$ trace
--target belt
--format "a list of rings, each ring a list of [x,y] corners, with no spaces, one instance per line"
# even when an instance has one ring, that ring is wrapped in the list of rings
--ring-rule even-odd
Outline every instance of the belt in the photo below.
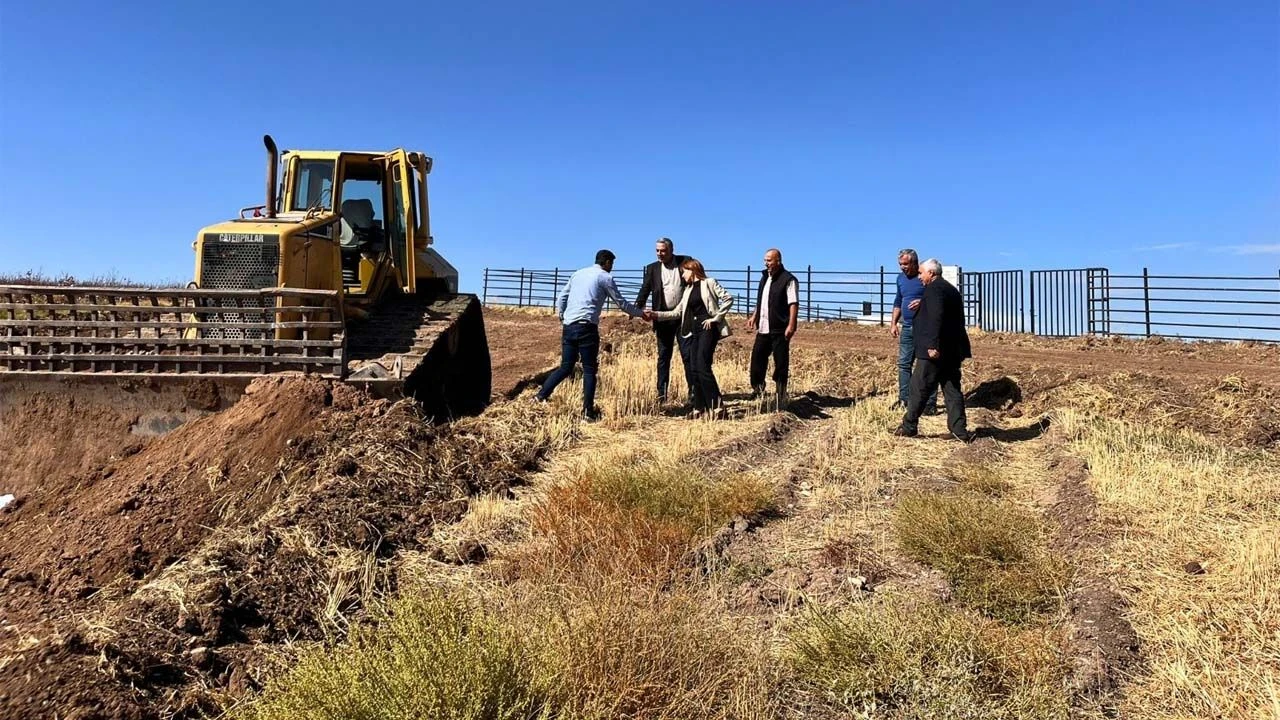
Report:
[[[592,325],[596,324],[588,320],[573,321],[570,325]]]

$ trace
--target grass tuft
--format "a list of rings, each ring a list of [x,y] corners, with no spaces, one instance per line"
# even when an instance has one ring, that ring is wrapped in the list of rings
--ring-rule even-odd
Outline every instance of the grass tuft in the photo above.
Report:
[[[819,610],[812,612],[792,634],[786,659],[804,716],[919,718],[1067,718],[1067,700],[1061,688],[1065,680],[1065,665],[1057,650],[1057,640],[1047,631],[1013,629],[935,604],[910,605],[894,601],[864,604],[838,612]]]
[[[953,472],[964,488],[986,496],[997,497],[1003,496],[1010,491],[1011,486],[998,469],[987,465],[971,464],[964,464],[955,468]]]
[[[745,631],[737,621],[708,607],[704,599],[688,589],[651,593],[617,582],[591,589],[545,597],[526,617],[535,618],[544,667],[550,674],[552,717],[579,720],[682,718],[686,719],[773,718],[771,690],[774,685],[766,648],[758,637]]]
[[[538,681],[531,653],[514,627],[445,594],[431,593],[420,596],[406,596],[396,603],[388,620],[375,628],[357,627],[343,646],[308,651],[294,668],[270,684],[261,697],[233,714],[247,720],[375,720],[399,718],[476,718],[514,720],[538,717],[545,704],[545,690]]]
[[[554,488],[532,514],[532,529],[544,544],[519,558],[521,571],[550,576],[569,575],[607,577],[622,576],[663,582],[681,567],[681,563],[698,541],[736,517],[755,518],[775,507],[776,491],[767,481],[747,474],[713,479],[689,465],[673,461],[651,460],[617,465],[603,463],[589,467],[572,482]]]
[[[999,501],[968,494],[913,493],[902,497],[893,520],[898,543],[909,556],[944,571],[952,584],[957,598],[991,617],[1012,622],[1023,622],[1035,614],[1057,608],[1069,578],[1069,566],[1048,551],[1043,523],[1036,516],[1007,501]]]

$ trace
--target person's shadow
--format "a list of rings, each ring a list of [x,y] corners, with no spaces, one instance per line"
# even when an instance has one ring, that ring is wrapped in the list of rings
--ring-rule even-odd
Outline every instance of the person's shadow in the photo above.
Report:
[[[981,427],[974,430],[975,438],[989,437],[1001,442],[1021,442],[1036,439],[1042,436],[1051,424],[1049,418],[1046,416],[1027,426],[1018,428],[1007,428]]]

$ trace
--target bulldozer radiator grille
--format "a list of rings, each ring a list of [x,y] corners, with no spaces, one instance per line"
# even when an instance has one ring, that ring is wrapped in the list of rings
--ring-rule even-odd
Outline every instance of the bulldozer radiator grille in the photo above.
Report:
[[[273,235],[261,236],[262,242],[225,242],[217,240],[217,235],[209,235],[204,239],[201,263],[201,288],[215,290],[254,290],[276,286],[279,272],[279,238]]]
[[[215,290],[247,290],[273,287],[277,285],[279,262],[279,241],[276,235],[257,235],[239,236],[242,240],[247,237],[253,241],[230,242],[221,240],[219,235],[205,235],[203,246],[201,274],[201,288]],[[247,323],[260,322],[265,318],[262,312],[254,312],[254,308],[261,308],[263,300],[218,299],[215,306],[229,308],[228,312],[208,316],[210,320],[228,323]],[[221,329],[204,330],[208,337],[223,339],[260,339],[265,336],[263,330]]]

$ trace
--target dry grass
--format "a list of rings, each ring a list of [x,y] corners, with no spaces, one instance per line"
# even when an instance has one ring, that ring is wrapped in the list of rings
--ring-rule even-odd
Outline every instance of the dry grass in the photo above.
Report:
[[[550,717],[601,720],[619,718],[684,720],[776,717],[770,693],[773,684],[766,645],[734,618],[711,609],[705,599],[691,589],[680,587],[662,592],[646,592],[624,583],[610,583],[603,586],[567,593],[557,589],[540,596],[525,616],[534,621],[531,633],[544,651],[544,663],[554,670],[553,704],[556,709]]]
[[[1104,518],[1127,528],[1108,553],[1108,572],[1132,604],[1128,615],[1142,641],[1150,672],[1126,688],[1125,717],[1158,719],[1189,717],[1259,718],[1280,716],[1280,483],[1280,461],[1274,452],[1226,447],[1193,432],[1142,427],[1079,411],[1062,411],[1058,420],[1077,451],[1087,459]],[[1206,574],[1190,574],[1182,567],[1191,560],[1205,567]]]
[[[952,584],[957,598],[991,617],[1013,622],[1022,622],[1039,613],[1056,609],[1069,579],[1068,565],[1049,551],[1044,525],[1035,515],[1008,502],[965,493],[949,494],[918,492],[900,498],[893,521],[899,544],[910,557],[944,571]]]
[[[708,613],[700,598],[682,593],[641,593],[617,584],[571,593],[545,591],[501,600],[469,598],[461,592],[429,588],[403,593],[379,626],[356,629],[346,642],[306,651],[294,667],[271,683],[259,698],[232,711],[232,718],[321,719],[444,718],[602,720],[616,718],[640,720],[686,719],[725,720],[776,717],[768,692],[772,682],[762,647],[728,618]]]
[[[864,603],[837,612],[813,611],[793,633],[788,651],[790,681],[800,717],[881,718],[1067,718],[1068,705],[1063,691],[1064,665],[1056,650],[1060,640],[1049,630],[1015,630],[941,605],[890,600]]]
[[[641,429],[638,419],[651,417],[673,407],[663,408],[656,401],[654,340],[646,325],[638,325],[635,332],[610,335],[611,351],[601,353],[597,381],[596,404],[604,412],[606,429],[617,431]],[[896,384],[896,375],[876,358],[828,352],[794,353],[791,362],[789,388],[793,396],[809,391],[840,397],[861,398]],[[716,350],[714,371],[726,403],[737,417],[776,411],[776,407],[765,403],[738,399],[750,394],[749,369],[750,349],[723,342]],[[581,373],[579,365],[574,375],[558,386],[550,401],[554,413],[574,416],[581,410]],[[673,359],[668,394],[674,401],[681,401],[689,395],[678,353]]]
[[[271,683],[259,699],[236,710],[231,717],[268,720],[372,720],[408,718],[482,718],[496,720],[514,720],[539,718],[547,700],[547,682],[536,674],[534,654],[516,626],[447,594],[434,593],[425,595],[406,594],[392,607],[390,617],[375,628],[361,627],[342,646],[319,648],[305,653],[294,668]]]
[[[691,549],[700,539],[736,517],[754,518],[774,507],[777,492],[768,482],[747,473],[715,478],[683,460],[677,443],[643,451],[617,448],[583,467],[570,481],[552,488],[544,500],[531,510],[531,527],[536,540],[517,559],[522,575],[531,573],[544,579],[625,577],[665,583],[680,568]]]
[[[953,468],[952,472],[960,482],[962,488],[977,493],[993,497],[1000,497],[1009,493],[1012,488],[1011,484],[1001,471],[988,465],[966,463]]]
[[[1032,404],[1042,409],[1069,408],[1096,417],[1127,421],[1138,425],[1172,431],[1191,429],[1218,443],[1245,447],[1280,431],[1280,392],[1233,376],[1192,385],[1166,382],[1158,377],[1118,372],[1104,378],[1085,378],[1066,383],[1035,399]]]
[[[144,283],[121,277],[113,272],[103,275],[97,275],[81,279],[65,273],[57,276],[47,275],[40,271],[28,270],[19,274],[0,273],[0,285],[52,286],[59,287],[81,286],[86,287],[152,288],[181,288],[186,286],[186,281],[175,281],[156,283]]]
[[[693,469],[684,459],[718,434],[710,424],[701,423],[652,449],[626,443],[594,449],[583,463],[560,468],[569,475],[528,508],[530,538],[506,556],[518,570],[505,589],[472,577],[446,598],[399,605],[379,629],[358,632],[351,641],[310,653],[242,717],[397,717],[719,719],[777,717],[769,692],[773,684],[766,645],[731,616],[713,609],[699,591],[695,572],[677,572],[696,541],[736,515],[753,516],[773,505],[773,487],[750,475],[715,477]],[[475,512],[474,526],[485,528],[504,515],[494,500]]]

